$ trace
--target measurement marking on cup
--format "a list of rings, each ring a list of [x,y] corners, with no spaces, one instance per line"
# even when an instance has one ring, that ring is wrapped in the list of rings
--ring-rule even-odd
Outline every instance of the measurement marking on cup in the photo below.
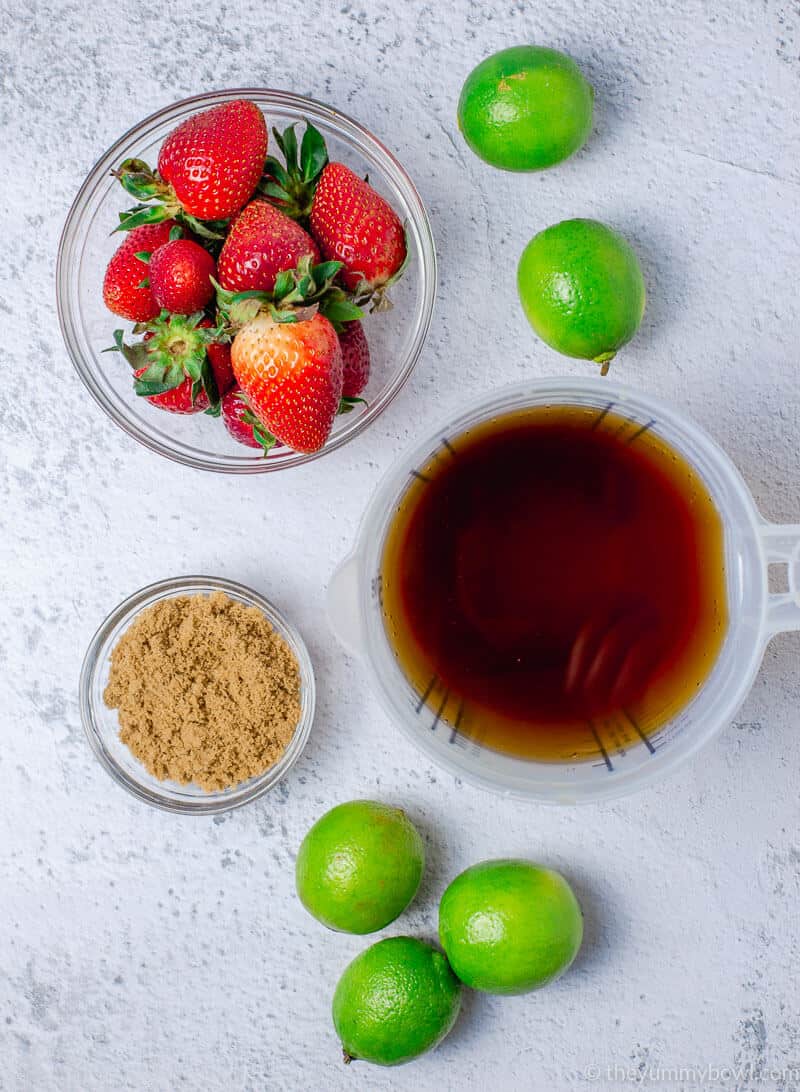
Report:
[[[435,674],[431,679],[425,690],[420,698],[416,708],[416,712],[419,716],[426,704],[428,699],[435,687],[439,677]]]
[[[652,427],[656,424],[655,419],[651,419],[644,425],[639,428],[625,443],[629,446],[632,444]]]
[[[464,710],[464,703],[462,699],[460,703],[451,733],[450,739],[450,743],[455,743],[459,735],[459,732]]]
[[[644,744],[651,755],[654,754],[656,749],[651,741],[644,733],[636,720],[628,710],[623,708],[623,712],[630,723]]]
[[[435,731],[444,712],[450,693],[447,689],[444,694],[432,724],[431,725],[431,731]]]
[[[452,457],[456,458],[456,452],[454,448],[447,438],[443,438],[442,443],[443,445],[451,455]]]
[[[423,473],[415,469],[411,469],[410,475],[425,483],[430,483],[431,479]]]
[[[612,401],[607,404],[606,406],[595,419],[591,427],[592,430],[596,429],[602,422],[606,416],[611,410],[616,403]]]
[[[603,758],[605,765],[609,772],[613,771],[613,765],[610,759],[607,751],[601,740],[593,722],[588,720],[589,727],[599,750]]]

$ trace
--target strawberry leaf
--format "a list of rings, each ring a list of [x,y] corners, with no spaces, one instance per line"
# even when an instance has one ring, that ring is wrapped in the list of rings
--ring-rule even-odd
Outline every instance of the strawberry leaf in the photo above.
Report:
[[[302,300],[307,300],[313,293],[316,289],[317,285],[313,276],[309,274],[301,277],[297,284],[297,292]]]
[[[141,261],[145,263],[149,263],[151,256],[151,252],[145,251],[139,251],[141,252],[136,252],[134,256]]]
[[[261,425],[258,421],[253,427],[253,436],[261,446],[266,457],[273,448],[274,448],[277,442],[276,438]]]
[[[240,392],[238,396],[240,401],[247,407],[241,414],[241,422],[251,426],[254,437],[263,449],[265,456],[276,445],[277,441],[275,437],[268,431],[260,420],[255,415],[250,408],[245,396]]]
[[[129,231],[136,227],[146,224],[154,224],[163,222],[173,216],[175,210],[161,204],[146,206],[138,206],[120,214],[120,223],[114,231]]]
[[[339,298],[333,296],[321,301],[320,308],[325,317],[335,325],[344,324],[348,322],[362,320],[365,316],[365,312],[343,296]]]
[[[269,177],[286,189],[290,184],[290,175],[286,169],[276,157],[268,156],[265,161],[264,176],[265,178]]]
[[[300,154],[300,168],[303,181],[307,183],[315,181],[324,168],[328,161],[328,154],[324,139],[321,134],[310,122],[305,120],[306,128],[302,138]]]
[[[297,141],[294,124],[287,127],[282,134],[274,126],[272,131],[276,141],[284,156],[286,164],[287,171],[290,176],[296,175],[298,167],[297,156]]]
[[[326,261],[313,266],[312,273],[315,281],[320,288],[326,284],[332,282],[335,277],[341,269],[344,264],[340,261]]]
[[[305,120],[305,127],[298,155],[297,137],[294,124],[281,132],[273,128],[274,139],[285,159],[285,166],[273,157],[267,157],[262,178],[257,191],[274,203],[286,214],[299,221],[307,223],[319,175],[328,161],[328,156],[324,138],[315,127]]]
[[[216,380],[210,360],[206,353],[200,368],[200,380],[202,388],[205,392],[211,407],[219,406],[220,398]]]
[[[149,397],[166,393],[174,388],[169,384],[154,382],[143,382],[140,378],[134,381],[134,391],[138,396]]]
[[[227,312],[231,323],[235,326],[242,326],[249,322],[257,316],[261,309],[263,301],[256,298],[252,298],[239,301],[231,305]]]
[[[202,221],[193,216],[183,211],[178,211],[175,215],[188,227],[197,235],[204,239],[213,240],[223,240],[225,236],[224,228],[227,222],[223,221]]]
[[[350,413],[359,404],[368,405],[365,399],[358,397],[341,397],[337,413],[339,415]]]
[[[277,300],[282,298],[290,292],[294,284],[294,279],[292,275],[292,271],[287,270],[280,272],[276,278],[273,293],[273,297]]]
[[[298,313],[290,310],[281,310],[270,304],[269,312],[272,319],[278,323],[293,323],[301,320]]]
[[[146,344],[142,342],[131,345],[126,344],[124,340],[124,333],[120,328],[113,332],[114,344],[101,351],[106,352],[119,352],[131,367],[135,370],[137,370],[145,365],[147,358]]]
[[[284,187],[272,182],[265,182],[260,187],[260,192],[266,196],[271,197],[279,202],[288,203],[291,201],[291,196]]]
[[[154,171],[142,160],[134,158],[128,158],[115,170],[110,173],[116,178],[130,195],[141,201],[153,200],[164,193],[165,185]]]
[[[174,389],[182,384],[186,377],[182,368],[179,364],[169,363],[165,365],[159,362],[154,362],[134,382],[134,390],[136,394],[144,397],[162,394]]]

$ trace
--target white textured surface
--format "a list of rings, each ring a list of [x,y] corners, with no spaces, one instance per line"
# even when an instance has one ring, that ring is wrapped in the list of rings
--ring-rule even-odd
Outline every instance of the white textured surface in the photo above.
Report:
[[[0,4],[2,169],[2,576],[0,658],[4,673],[0,820],[0,1088],[17,1090],[554,1089],[580,1087],[585,1067],[751,1066],[752,1076],[722,1082],[728,1088],[797,1088],[768,1072],[800,1062],[798,788],[799,638],[776,639],[739,720],[668,784],[610,806],[554,811],[490,798],[427,766],[386,720],[365,688],[362,670],[336,647],[323,618],[323,589],[379,476],[408,441],[467,396],[504,381],[574,369],[532,338],[515,299],[515,259],[531,233],[566,215],[595,215],[627,232],[642,256],[651,296],[643,331],[613,366],[618,377],[670,397],[696,417],[734,456],[768,517],[798,520],[800,160],[800,12],[796,0],[523,2],[305,3],[33,0],[23,5]],[[410,386],[371,432],[320,464],[249,482],[201,475],[157,459],[117,431],[85,394],[62,348],[53,302],[54,255],[66,209],[91,162],[125,127],[173,99],[209,88],[252,84],[284,87],[338,104],[382,136],[406,163],[429,206],[442,264],[435,330]],[[426,834],[430,861],[421,897],[393,929],[434,937],[438,894],[458,869],[489,855],[526,854],[564,869],[586,904],[587,943],[573,972],[541,994],[507,1000],[468,996],[458,1028],[435,1054],[399,1071],[341,1067],[328,1011],[335,978],[365,941],[327,933],[302,912],[293,894],[293,857],[311,820],[336,802],[359,794],[404,803]],[[87,749],[77,716],[76,685],[82,653],[97,623],[118,600],[149,580],[189,570],[230,575],[272,595],[305,632],[317,669],[321,702],[312,740],[293,776],[267,799],[218,821],[174,818],[140,806],[113,785]],[[462,146],[453,116],[461,80],[483,54],[525,39],[565,48],[581,62],[597,90],[596,132],[574,161],[540,176],[504,176],[482,165]]]

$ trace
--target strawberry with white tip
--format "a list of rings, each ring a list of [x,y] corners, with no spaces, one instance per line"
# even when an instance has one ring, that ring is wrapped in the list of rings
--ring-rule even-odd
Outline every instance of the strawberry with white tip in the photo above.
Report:
[[[339,340],[331,322],[318,312],[310,318],[293,321],[277,321],[271,314],[262,312],[242,327],[234,339],[231,356],[234,374],[255,415],[269,433],[299,453],[312,453],[323,447],[330,433],[342,396],[342,355]]]

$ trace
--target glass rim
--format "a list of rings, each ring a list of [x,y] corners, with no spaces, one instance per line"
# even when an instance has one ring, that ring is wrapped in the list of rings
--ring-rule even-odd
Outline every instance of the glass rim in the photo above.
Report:
[[[80,715],[85,734],[95,756],[112,779],[139,800],[164,811],[183,814],[217,814],[237,808],[261,796],[280,782],[301,756],[310,735],[315,712],[316,688],[313,666],[305,642],[296,627],[265,597],[247,586],[225,578],[200,575],[190,575],[163,579],[139,589],[125,598],[107,614],[90,640],[82,663],[78,688]],[[238,601],[261,610],[274,629],[287,643],[297,659],[301,684],[301,715],[287,748],[276,762],[258,775],[238,785],[194,796],[167,789],[160,791],[152,775],[138,779],[122,766],[107,747],[93,698],[94,686],[106,660],[108,640],[122,626],[127,628],[144,609],[157,601],[184,595],[209,594],[220,590]],[[116,711],[103,708],[108,715],[116,718]]]
[[[365,431],[384,412],[403,388],[420,358],[432,321],[437,283],[437,257],[430,220],[421,197],[411,177],[394,154],[365,127],[345,113],[309,97],[275,89],[250,87],[212,91],[184,98],[166,106],[133,125],[98,158],[83,181],[71,205],[59,238],[55,277],[57,310],[62,336],[75,370],[96,403],[119,428],[150,450],[180,464],[205,471],[232,474],[263,474],[302,465],[335,451]],[[179,119],[195,110],[239,98],[249,98],[263,106],[271,105],[296,111],[298,117],[326,122],[371,162],[376,163],[403,197],[411,215],[405,227],[412,234],[419,253],[420,303],[409,321],[414,323],[412,339],[404,361],[388,383],[356,418],[330,437],[323,448],[313,453],[286,452],[276,459],[256,459],[252,455],[199,453],[196,448],[163,442],[137,426],[96,381],[80,341],[79,325],[70,291],[70,261],[79,251],[81,229],[88,203],[132,140],[144,138],[166,121]]]

